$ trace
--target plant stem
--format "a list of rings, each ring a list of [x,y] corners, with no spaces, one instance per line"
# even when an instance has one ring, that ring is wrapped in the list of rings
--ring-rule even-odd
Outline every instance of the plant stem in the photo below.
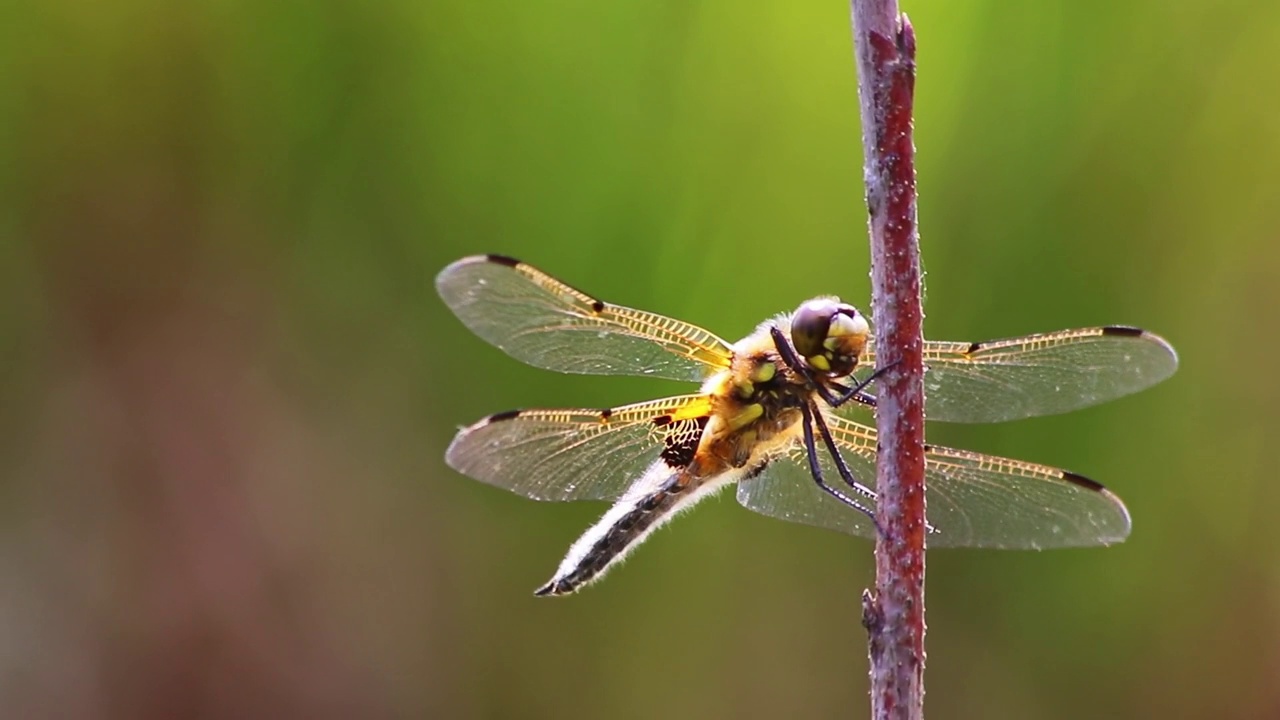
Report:
[[[872,266],[872,313],[877,340],[877,366],[892,366],[878,383],[877,417],[879,442],[877,522],[881,530],[876,545],[876,584],[874,593],[863,594],[863,623],[869,634],[872,717],[878,720],[923,718],[925,537],[923,344],[921,290],[912,117],[915,74],[915,36],[906,16],[899,13],[896,0],[851,0],[858,72]]]

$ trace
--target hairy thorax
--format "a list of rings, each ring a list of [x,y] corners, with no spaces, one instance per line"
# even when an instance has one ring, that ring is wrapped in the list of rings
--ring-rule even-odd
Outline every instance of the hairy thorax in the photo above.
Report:
[[[793,441],[800,431],[801,408],[811,390],[780,360],[767,335],[758,343],[741,342],[730,369],[710,379],[704,389],[713,397],[711,419],[690,469],[698,475],[704,476],[732,468],[752,468]]]

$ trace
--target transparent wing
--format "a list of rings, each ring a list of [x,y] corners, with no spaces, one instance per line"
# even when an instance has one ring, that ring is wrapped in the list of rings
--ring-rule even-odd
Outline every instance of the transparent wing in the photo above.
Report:
[[[653,376],[697,382],[729,365],[733,352],[726,342],[702,328],[660,315],[601,302],[524,263],[499,255],[467,257],[448,266],[436,277],[436,289],[453,312],[476,334],[514,357],[533,366],[567,373]]]
[[[926,341],[924,348],[926,407],[928,420],[970,423],[1000,422],[1035,416],[1059,414],[1104,402],[1148,388],[1172,375],[1179,361],[1173,347],[1158,335],[1130,327],[1101,327],[1065,331],[980,343]],[[859,375],[866,378],[875,364],[874,343],[860,361],[867,366]]]
[[[737,498],[740,504],[758,513],[786,521],[821,527],[867,538],[875,538],[875,526],[867,515],[846,505],[819,488],[810,475],[803,446],[798,446],[772,458],[764,468],[756,474],[740,481],[737,490]],[[849,494],[828,454],[823,450],[819,450],[824,477],[830,485]],[[875,466],[853,470],[854,466],[850,464],[857,480],[866,487],[875,488]],[[872,510],[875,506],[874,500],[855,494],[854,498]]]
[[[1123,541],[1130,531],[1130,518],[1121,500],[1098,484],[1075,474],[1047,466],[931,445],[926,452],[927,519],[933,530],[926,539],[930,547],[981,547],[1017,549],[1102,545]],[[864,514],[845,505],[819,489],[808,472],[803,447],[797,447],[775,458],[758,476],[740,482],[737,495],[742,505],[765,515],[865,537],[875,537],[875,527]],[[872,488],[875,483],[876,430],[836,417],[828,417],[829,426],[848,466],[859,482]],[[820,451],[825,479],[839,488],[841,481],[833,462],[824,450]]]
[[[460,431],[446,451],[446,462],[456,470],[471,477],[534,499],[552,501],[591,499],[617,499],[646,468],[660,457],[675,467],[689,464],[711,409],[708,395],[685,395],[604,410],[520,410],[496,414]]]

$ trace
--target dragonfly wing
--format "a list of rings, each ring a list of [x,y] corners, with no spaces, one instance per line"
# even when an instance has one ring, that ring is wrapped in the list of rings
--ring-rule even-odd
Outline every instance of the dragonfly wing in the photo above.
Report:
[[[987,423],[1063,413],[1107,401],[1145,389],[1171,376],[1178,365],[1177,354],[1169,343],[1153,333],[1126,327],[1100,327],[1064,331],[981,343],[927,341],[924,346],[926,409],[928,419],[948,422]],[[875,363],[875,348],[871,344],[861,361],[868,366],[860,375],[866,377]]]
[[[931,445],[926,450],[926,494],[928,522],[932,529],[926,540],[930,547],[980,547],[1018,549],[1103,545],[1124,541],[1130,531],[1130,518],[1122,501],[1097,483],[1057,468]],[[864,514],[841,503],[818,488],[807,472],[802,448],[777,457],[760,475],[740,483],[737,497],[744,506],[763,514],[865,537],[874,536],[874,527]],[[874,488],[877,438],[875,429],[831,416],[827,421],[846,463],[858,481]],[[820,449],[826,481],[839,487],[840,479],[829,456]]]
[[[781,520],[815,526],[873,539],[876,534],[875,525],[867,515],[846,505],[818,487],[809,471],[805,451],[802,445],[773,457],[761,471],[739,482],[737,496],[739,503],[755,512]],[[820,449],[819,456],[824,477],[832,487],[847,491],[829,454]],[[868,488],[875,488],[875,467],[871,466],[850,466],[857,480]],[[858,495],[857,500],[874,510],[874,500]]]
[[[496,414],[460,431],[446,451],[447,464],[465,475],[537,500],[557,501],[617,498],[659,457],[674,467],[683,467],[691,460],[712,407],[708,395],[684,395],[605,410],[520,410]]]
[[[726,342],[702,328],[657,314],[605,303],[577,290],[524,263],[501,256],[470,256],[448,266],[436,277],[436,289],[453,312],[476,334],[514,357],[533,366],[567,373],[652,376],[697,382],[728,366],[733,352]]]

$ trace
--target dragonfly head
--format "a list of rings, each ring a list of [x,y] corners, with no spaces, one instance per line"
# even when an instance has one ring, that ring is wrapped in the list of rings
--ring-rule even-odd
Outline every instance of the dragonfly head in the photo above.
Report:
[[[812,368],[829,377],[843,377],[852,373],[866,345],[870,332],[869,324],[857,309],[832,297],[822,297],[809,300],[801,304],[791,319],[791,340],[797,352]]]

